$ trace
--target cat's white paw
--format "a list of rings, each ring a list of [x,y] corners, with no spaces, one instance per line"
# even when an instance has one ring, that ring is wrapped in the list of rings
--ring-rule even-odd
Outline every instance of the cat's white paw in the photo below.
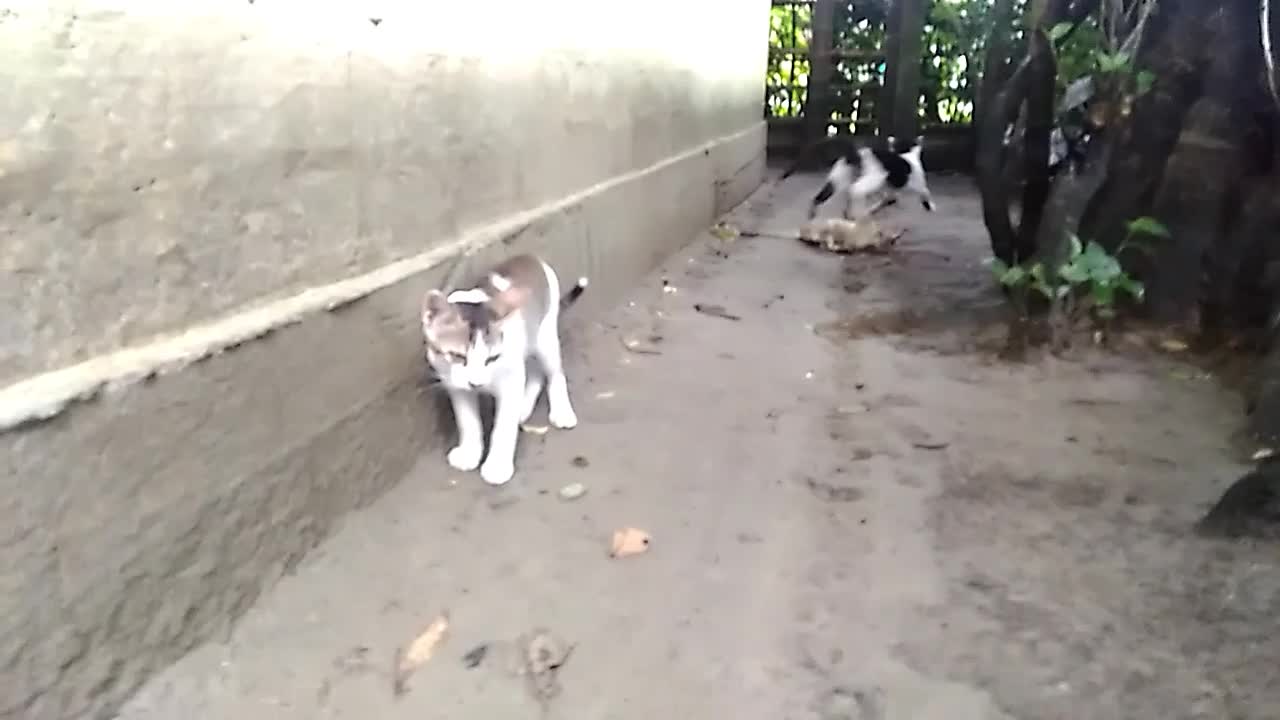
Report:
[[[490,485],[502,485],[511,480],[514,474],[514,465],[512,461],[506,461],[494,458],[485,462],[480,469],[480,473],[483,480]]]
[[[461,471],[471,471],[476,469],[480,464],[482,453],[482,448],[477,446],[472,446],[460,445],[450,450],[447,455],[447,460],[450,466]]]
[[[558,407],[550,410],[548,417],[549,422],[555,427],[563,429],[569,429],[574,427],[578,424],[578,419],[572,407]]]

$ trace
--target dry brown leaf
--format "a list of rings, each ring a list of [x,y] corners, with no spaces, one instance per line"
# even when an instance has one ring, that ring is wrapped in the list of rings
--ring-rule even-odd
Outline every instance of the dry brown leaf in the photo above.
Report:
[[[1160,342],[1160,347],[1169,352],[1181,352],[1188,349],[1188,344],[1181,340],[1169,338]]]
[[[614,532],[611,545],[610,557],[619,558],[639,554],[648,550],[651,543],[651,536],[646,532],[636,528],[624,528]]]
[[[415,670],[430,660],[436,648],[443,639],[449,627],[448,613],[441,613],[406,647],[397,652],[394,680],[394,691],[396,696],[403,695],[407,690],[407,680]]]

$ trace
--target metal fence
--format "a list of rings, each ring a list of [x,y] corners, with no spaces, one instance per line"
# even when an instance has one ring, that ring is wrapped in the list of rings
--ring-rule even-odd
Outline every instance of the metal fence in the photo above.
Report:
[[[770,152],[788,153],[824,136],[838,134],[912,136],[925,133],[968,137],[977,67],[970,61],[980,50],[974,38],[981,36],[981,0],[774,0],[771,17],[764,114],[770,125]]]

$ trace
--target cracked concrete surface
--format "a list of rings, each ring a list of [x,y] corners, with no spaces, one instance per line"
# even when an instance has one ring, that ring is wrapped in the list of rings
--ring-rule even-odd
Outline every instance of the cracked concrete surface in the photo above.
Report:
[[[122,720],[529,718],[540,710],[495,651],[470,670],[462,658],[481,643],[500,648],[540,625],[576,646],[546,716],[583,719],[722,718],[806,720],[1262,718],[1280,699],[1267,668],[1276,668],[1277,557],[1259,548],[1190,541],[1183,529],[1235,474],[1226,436],[1239,419],[1237,402],[1215,384],[1185,377],[1179,364],[1133,348],[1011,365],[998,359],[1000,304],[978,262],[984,245],[976,205],[964,182],[938,177],[939,216],[904,210],[892,219],[909,229],[893,255],[840,258],[779,237],[797,224],[814,181],[803,177],[758,192],[728,220],[767,233],[726,242],[705,234],[608,313],[572,321],[566,350],[580,427],[523,437],[516,478],[501,490],[447,468],[441,452],[425,456],[402,483],[346,523],[250,611],[225,642],[206,645],[151,681],[120,713]],[[393,652],[442,610],[450,614],[452,630],[402,698],[393,698],[389,673]],[[623,525],[645,528],[655,538],[649,553],[616,561],[606,557],[609,534]],[[572,481],[586,485],[586,495],[567,503],[556,492]],[[720,305],[740,321],[697,312],[694,303]]]

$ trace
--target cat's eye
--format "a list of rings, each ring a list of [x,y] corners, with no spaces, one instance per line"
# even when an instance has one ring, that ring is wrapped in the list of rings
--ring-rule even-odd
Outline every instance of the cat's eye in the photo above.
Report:
[[[448,352],[447,356],[450,361],[457,364],[465,363],[466,359],[466,355],[462,353],[454,352]]]
[[[491,364],[499,359],[500,354],[490,355],[486,360],[486,365]]]

